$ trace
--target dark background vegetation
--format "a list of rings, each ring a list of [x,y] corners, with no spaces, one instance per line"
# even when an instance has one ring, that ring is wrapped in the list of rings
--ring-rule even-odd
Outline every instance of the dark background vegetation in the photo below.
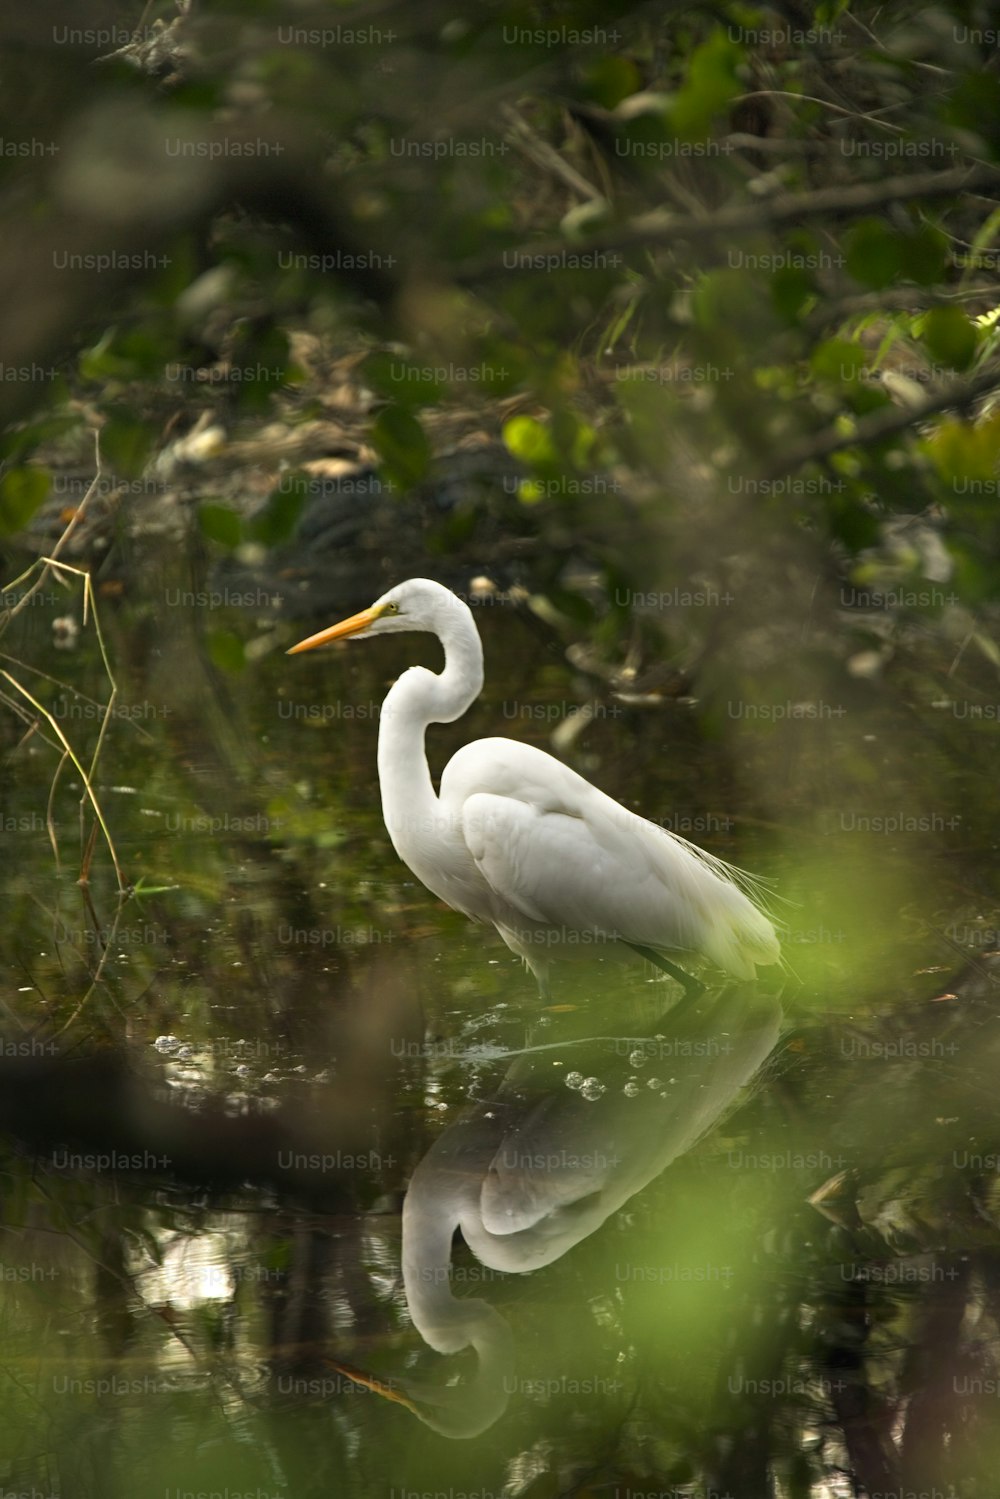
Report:
[[[529,1407],[463,1467],[441,1445],[417,1448],[411,1417],[379,1404],[399,1466],[363,1469],[371,1493],[399,1481],[497,1492],[990,1493],[997,1464],[996,733],[1000,721],[1000,52],[987,6],[480,4],[457,12],[432,3],[22,6],[4,20],[0,95],[0,560],[3,832],[6,849],[0,1114],[10,1142],[4,1177],[4,1325],[11,1363],[0,1486],[49,1494],[134,1493],[146,1482],[323,1493],[373,1449],[376,1415],[344,1394],[277,1414],[248,1365],[318,1369],[331,1343],[400,1356],[406,1322],[381,1291],[398,1266],[397,1206],[447,1104],[469,1097],[469,1078],[452,1066],[430,1086],[424,1037],[455,1035],[523,1045],[525,1014],[510,999],[525,986],[496,951],[408,884],[385,840],[374,781],[374,720],[386,683],[409,660],[426,660],[426,641],[288,665],[284,649],[414,574],[437,577],[471,599],[488,648],[482,703],[434,740],[435,756],[481,733],[530,739],[719,855],[771,875],[796,990],[780,1059],[735,1129],[788,1161],[727,1195],[725,1172],[680,1165],[646,1213],[647,1253],[666,1253],[677,1200],[705,1216],[702,1252],[738,1262],[745,1274],[727,1303],[674,1305],[617,1286],[616,1323],[600,1301],[608,1266],[557,1267],[539,1290],[509,1292],[530,1329],[550,1291],[555,1315],[587,1304],[594,1336],[566,1357],[626,1371],[618,1400]],[[164,1268],[178,1242],[215,1233],[244,1297],[197,1307],[178,1301]],[[52,1368],[169,1380],[112,1404],[87,1388],[52,1402]],[[317,1172],[309,1152],[381,1150],[379,1167]],[[120,1150],[123,1170],[53,1167],[57,1152]],[[397,1229],[377,1254],[361,1226],[372,1209]],[[731,1399],[731,1370],[754,1371],[756,1398]]]

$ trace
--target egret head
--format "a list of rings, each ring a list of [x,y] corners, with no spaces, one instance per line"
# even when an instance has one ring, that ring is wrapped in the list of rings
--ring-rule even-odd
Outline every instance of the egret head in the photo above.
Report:
[[[432,580],[415,578],[397,585],[385,593],[368,608],[307,638],[289,649],[288,654],[303,652],[337,639],[352,638],[368,638],[376,635],[406,631],[425,631],[445,637],[450,623],[455,622],[458,611],[468,616],[467,606],[451,590]]]

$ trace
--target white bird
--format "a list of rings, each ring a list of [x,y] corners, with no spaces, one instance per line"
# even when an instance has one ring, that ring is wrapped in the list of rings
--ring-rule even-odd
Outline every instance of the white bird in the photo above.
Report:
[[[603,955],[625,958],[637,951],[689,986],[690,978],[662,957],[662,950],[696,951],[736,978],[754,979],[757,966],[778,963],[781,949],[773,924],[759,907],[760,889],[754,878],[623,807],[547,752],[506,738],[486,738],[460,748],[447,765],[435,795],[424,744],[428,724],[459,719],[480,693],[484,681],[482,645],[471,611],[452,591],[431,580],[416,578],[397,585],[364,610],[301,641],[288,654],[305,651],[338,639],[410,631],[432,632],[443,645],[446,666],[438,675],[420,666],[410,668],[393,684],[382,705],[378,742],[378,768],[385,825],[398,856],[432,893],[472,919],[492,922],[510,949],[524,959],[546,994],[551,958]]]
[[[334,1365],[352,1380],[406,1407],[429,1427],[450,1438],[478,1437],[502,1415],[515,1388],[515,1344],[510,1326],[487,1300],[455,1294],[451,1265],[456,1228],[480,1264],[505,1274],[527,1274],[562,1258],[714,1128],[778,1043],[782,1014],[774,998],[731,988],[698,1007],[679,1006],[651,1042],[653,1053],[672,1057],[669,1082],[630,1094],[621,1083],[634,1064],[622,1055],[621,1038],[593,1038],[583,1053],[573,1043],[556,1049],[564,1065],[554,1072],[551,1046],[525,1049],[497,1087],[438,1136],[411,1176],[402,1210],[402,1272],[409,1317],[425,1343],[442,1355],[473,1348],[476,1362],[463,1379],[446,1383],[385,1381],[345,1364]],[[596,1100],[566,1086],[566,1077],[578,1061],[604,1078],[607,1088]]]

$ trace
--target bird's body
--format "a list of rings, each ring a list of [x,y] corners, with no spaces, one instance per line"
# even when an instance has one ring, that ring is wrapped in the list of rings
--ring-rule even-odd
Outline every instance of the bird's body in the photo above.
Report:
[[[451,906],[476,919],[493,922],[508,945],[537,973],[553,958],[602,955],[633,957],[626,944],[700,951],[727,971],[745,979],[754,976],[754,961],[772,961],[773,928],[736,884],[719,877],[703,853],[626,809],[546,752],[505,738],[489,738],[461,748],[447,765],[440,784],[440,814],[432,844],[422,844],[405,817],[395,825],[390,802],[385,807],[386,825],[399,856],[430,890]]]
[[[751,878],[625,808],[545,751],[504,738],[481,739],[460,749],[447,765],[435,794],[423,741],[428,723],[454,721],[473,703],[483,684],[482,646],[469,608],[449,590],[429,580],[413,579],[392,589],[367,610],[300,643],[295,652],[346,636],[421,629],[438,635],[445,650],[445,670],[438,675],[416,666],[400,676],[385,698],[380,719],[378,765],[385,824],[399,857],[434,894],[467,916],[494,924],[509,948],[523,957],[544,987],[553,957],[634,956],[634,949],[695,951],[738,978],[754,978],[757,966],[779,962],[780,948],[772,923],[750,897]]]

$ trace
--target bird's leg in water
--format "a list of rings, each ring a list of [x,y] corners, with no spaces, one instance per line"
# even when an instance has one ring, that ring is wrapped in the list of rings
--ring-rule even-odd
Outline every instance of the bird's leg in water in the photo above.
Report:
[[[654,966],[675,979],[684,988],[686,997],[692,999],[699,997],[705,992],[705,986],[697,979],[669,961],[653,949],[634,943],[625,943],[633,950]]]

